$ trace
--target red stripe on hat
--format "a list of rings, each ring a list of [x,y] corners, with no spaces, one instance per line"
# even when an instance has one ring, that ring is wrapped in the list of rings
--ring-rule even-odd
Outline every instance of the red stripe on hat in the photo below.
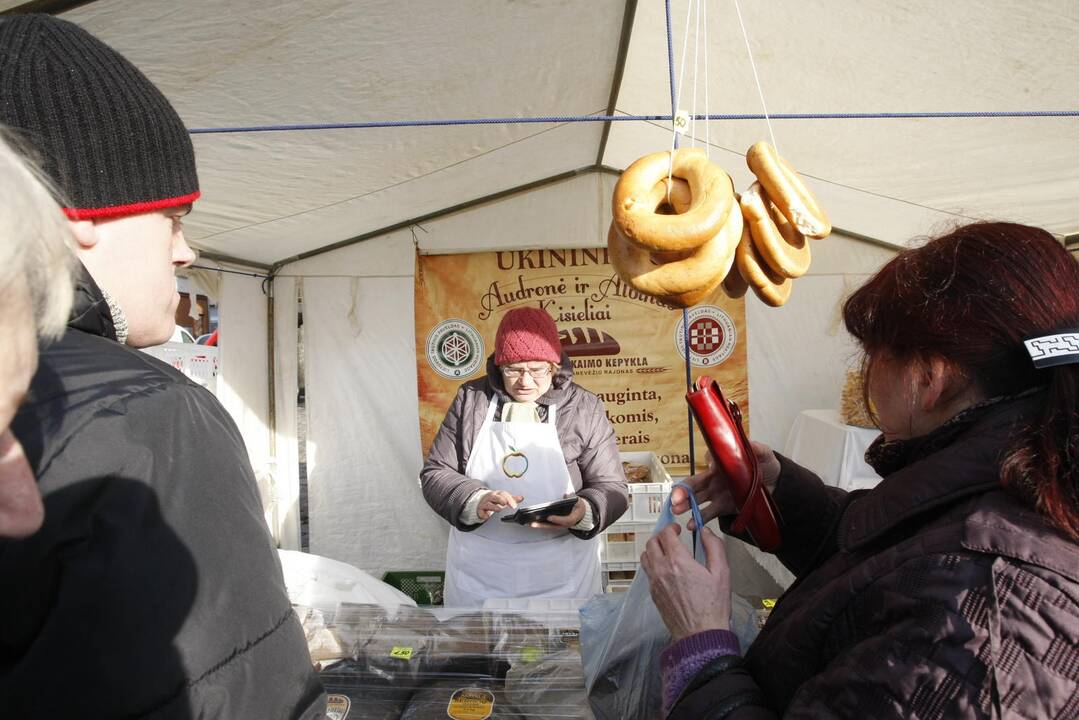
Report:
[[[187,195],[164,199],[123,205],[98,208],[66,208],[62,209],[70,220],[80,220],[104,218],[113,218],[143,213],[192,203],[200,197],[201,191],[197,191]]]

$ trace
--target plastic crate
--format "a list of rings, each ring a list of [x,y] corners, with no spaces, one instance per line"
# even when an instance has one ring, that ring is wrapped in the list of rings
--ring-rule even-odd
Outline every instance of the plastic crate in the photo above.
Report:
[[[602,574],[603,588],[605,592],[625,591],[632,582],[639,568],[639,562],[608,562],[602,564]]]
[[[216,394],[216,382],[219,370],[219,348],[208,346],[169,342],[161,345],[142,349],[143,352],[171,365],[192,380]]]
[[[628,483],[629,505],[625,514],[619,521],[626,522],[653,522],[659,517],[664,503],[671,490],[672,477],[653,452],[620,452],[621,462],[647,466],[650,470],[649,477],[650,482],[642,483]]]
[[[662,483],[638,483],[629,485],[629,503],[627,511],[621,520],[636,522],[655,522],[659,517],[666,501],[671,491],[672,483],[667,481]]]
[[[641,554],[654,529],[654,523],[615,523],[608,527],[600,536],[600,542],[601,562],[638,562]]]
[[[432,606],[441,606],[443,602],[443,591],[446,574],[442,571],[388,571],[383,576],[382,581],[396,588],[410,597],[419,605]]]

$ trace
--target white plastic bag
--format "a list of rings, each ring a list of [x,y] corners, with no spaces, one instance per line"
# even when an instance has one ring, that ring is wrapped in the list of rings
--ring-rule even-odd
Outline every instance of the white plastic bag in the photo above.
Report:
[[[662,716],[662,688],[660,672],[660,653],[671,641],[671,636],[651,598],[648,578],[642,566],[638,570],[627,593],[599,596],[581,609],[581,650],[586,690],[596,720],[660,720]],[[675,521],[669,495],[653,531],[653,536]],[[693,493],[689,491],[692,512],[699,528],[704,526]],[[706,562],[699,535],[695,540],[694,555],[700,563]]]
[[[377,604],[385,608],[392,617],[400,605],[416,607],[416,602],[399,590],[348,564],[322,556],[289,550],[278,550],[289,598],[292,604],[311,607],[332,608],[341,603]]]

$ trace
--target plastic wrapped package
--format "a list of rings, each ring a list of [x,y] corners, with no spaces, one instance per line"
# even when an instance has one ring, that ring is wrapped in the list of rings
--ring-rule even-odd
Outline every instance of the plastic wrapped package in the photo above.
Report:
[[[462,678],[453,680],[442,680],[431,683],[415,693],[401,717],[401,720],[476,720],[488,718],[496,720],[524,720],[507,703],[499,683],[491,680]]]
[[[568,718],[580,720],[591,720],[593,716],[589,707],[587,694],[582,681],[583,674],[581,658],[578,650],[564,649],[535,657],[526,651],[519,654],[507,674],[505,682],[505,694],[511,705],[527,712],[529,717],[558,718]]]
[[[544,654],[550,653],[559,636],[559,627],[549,627],[514,613],[496,613],[496,621],[492,624],[493,638],[492,652],[498,657],[512,664],[522,655],[532,656],[537,650]]]
[[[316,662],[321,662],[339,660],[347,657],[351,654],[348,649],[344,647],[334,628],[327,625],[324,611],[315,608],[295,606],[293,608],[299,619],[304,631],[311,659]]]
[[[414,608],[405,606],[389,608],[381,605],[349,603],[341,603],[330,607],[309,607],[294,605],[293,609],[299,617],[304,630],[312,660],[324,664],[330,661],[352,657],[377,634],[380,628],[400,613],[415,612]]]
[[[483,611],[475,611],[443,619],[433,631],[436,650],[438,654],[448,657],[455,655],[490,655],[495,643],[494,628],[497,618],[495,613]]]
[[[320,673],[329,696],[331,717],[341,720],[389,720],[434,717],[480,718],[489,709],[491,718],[589,718],[577,641],[577,615],[524,617],[509,611],[471,611],[454,616],[449,610],[438,610],[442,620],[422,609],[402,608],[392,617],[381,607],[355,605],[324,615],[324,626],[355,651],[349,658],[325,667]]]
[[[433,629],[438,626],[438,619],[426,610],[402,606],[391,619],[379,606],[350,606],[347,610],[339,613],[336,619],[351,628],[349,634],[357,638],[367,636],[367,641],[357,644],[351,660],[321,673],[328,691],[339,688],[343,693],[363,696],[363,708],[354,705],[351,716],[374,720],[395,720],[400,716],[414,692],[426,682],[428,676]]]

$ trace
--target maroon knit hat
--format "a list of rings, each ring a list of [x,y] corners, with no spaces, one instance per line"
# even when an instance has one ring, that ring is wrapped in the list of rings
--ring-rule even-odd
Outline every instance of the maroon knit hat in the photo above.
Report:
[[[495,342],[495,364],[501,366],[517,362],[538,361],[561,362],[561,345],[557,328],[551,316],[543,310],[535,307],[524,307],[509,311],[502,319],[497,330]]]

